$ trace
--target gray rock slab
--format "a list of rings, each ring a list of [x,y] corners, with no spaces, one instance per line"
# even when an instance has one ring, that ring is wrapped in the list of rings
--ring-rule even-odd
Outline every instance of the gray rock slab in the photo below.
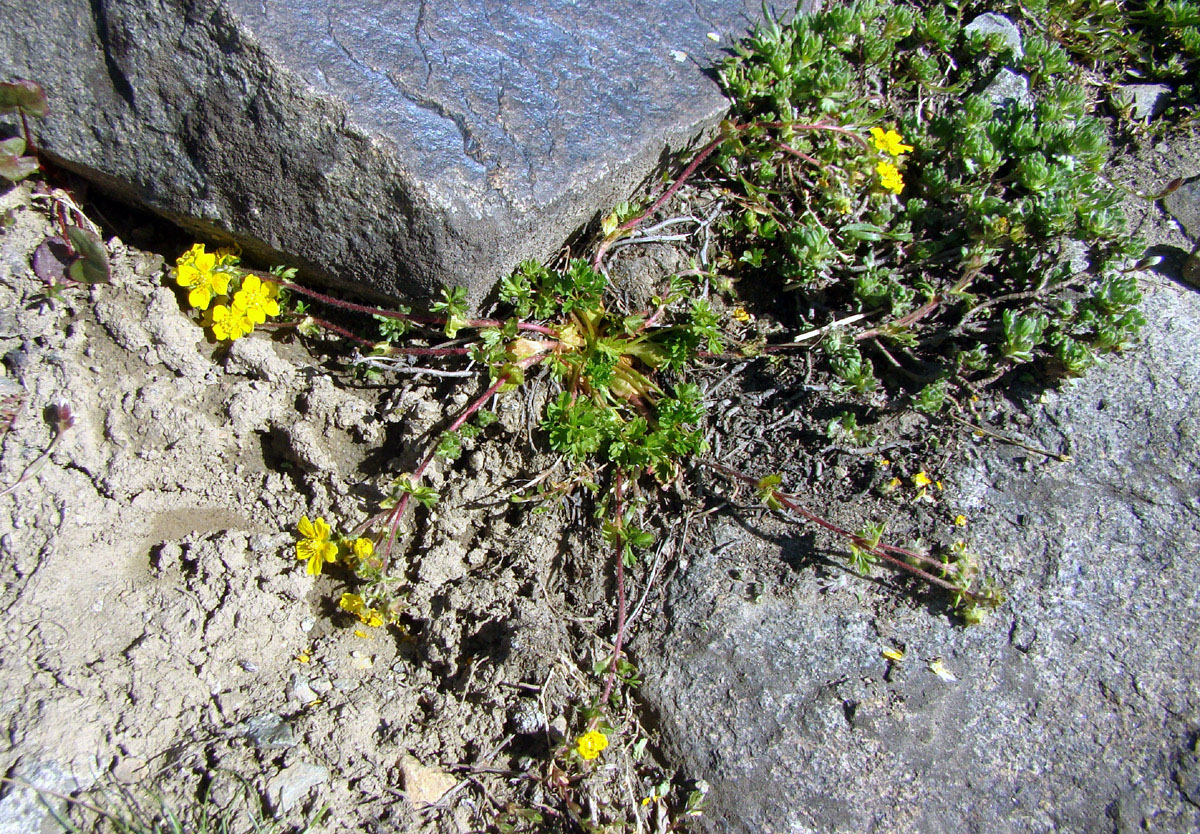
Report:
[[[54,814],[61,814],[66,803],[60,796],[80,788],[78,781],[70,776],[64,768],[52,761],[45,761],[32,765],[19,764],[9,776],[14,782],[4,784],[0,794],[0,834],[50,834],[63,829],[54,820]]]
[[[1175,191],[1165,197],[1162,202],[1167,211],[1180,225],[1185,233],[1192,241],[1200,243],[1200,176],[1195,176],[1187,180]]]
[[[235,242],[257,258],[295,263],[323,280],[354,282],[386,294],[430,295],[443,283],[469,286],[473,302],[523,258],[549,256],[572,233],[629,194],[674,149],[682,149],[719,120],[727,107],[708,66],[762,14],[759,0],[678,0],[587,2],[576,0],[303,0],[283,4],[264,0],[51,0],[40,4],[2,0],[0,76],[33,78],[45,86],[53,112],[32,125],[36,140],[57,162],[212,239]]]
[[[1200,361],[1200,293],[1170,284],[1146,299],[1146,343],[1101,371],[1024,407],[1032,419],[1027,441],[1074,454],[1073,464],[1050,463],[1015,448],[981,444],[945,484],[946,511],[968,516],[967,539],[1005,586],[1010,598],[983,626],[965,629],[922,602],[850,576],[830,580],[811,567],[796,568],[791,581],[769,581],[805,546],[801,527],[759,539],[727,520],[723,545],[695,556],[672,587],[662,630],[639,638],[642,693],[656,713],[669,751],[712,786],[707,832],[1192,832],[1200,830],[1197,741],[1200,736]],[[940,677],[929,667],[939,658],[955,680]],[[905,649],[899,663],[882,657],[884,648]]]

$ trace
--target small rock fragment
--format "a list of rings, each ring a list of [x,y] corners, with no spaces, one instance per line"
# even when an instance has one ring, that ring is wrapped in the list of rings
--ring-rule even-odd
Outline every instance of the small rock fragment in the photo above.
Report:
[[[1029,78],[1005,68],[999,71],[984,91],[994,106],[1000,107],[1013,102],[1024,105],[1031,105],[1033,101],[1029,89]]]
[[[293,367],[279,356],[273,346],[268,340],[260,338],[242,338],[233,341],[230,345],[225,364],[226,371],[269,381],[286,381],[293,376]]]
[[[253,716],[242,722],[234,729],[238,734],[248,739],[258,748],[270,750],[286,749],[296,746],[297,740],[291,725],[280,715],[268,712]]]
[[[1019,58],[1024,56],[1021,34],[1017,26],[1007,17],[992,13],[985,13],[978,16],[963,29],[967,35],[977,31],[986,35],[999,34],[1011,48],[1015,56]]]
[[[1200,240],[1200,176],[1196,176],[1187,180],[1175,191],[1163,198],[1162,202],[1165,209],[1182,227],[1185,233],[1194,243]]]
[[[518,702],[509,721],[509,725],[513,733],[519,735],[533,735],[541,732],[547,726],[547,719],[533,700],[523,699]]]
[[[288,685],[288,697],[298,701],[303,705],[307,705],[319,700],[319,696],[312,688],[306,678],[298,673],[293,673]]]
[[[450,774],[437,768],[423,765],[413,756],[406,754],[401,763],[401,771],[405,793],[413,807],[418,810],[434,804],[456,785],[456,779]]]
[[[272,807],[277,814],[282,814],[295,807],[312,788],[329,780],[329,770],[323,766],[305,762],[298,762],[286,768],[268,782],[267,793]]]

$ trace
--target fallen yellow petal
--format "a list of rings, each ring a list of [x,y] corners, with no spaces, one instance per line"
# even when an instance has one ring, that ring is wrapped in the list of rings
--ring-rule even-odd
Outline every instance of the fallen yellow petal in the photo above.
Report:
[[[887,648],[880,651],[883,657],[889,660],[898,662],[898,661],[902,660],[905,655],[903,650],[892,648]]]

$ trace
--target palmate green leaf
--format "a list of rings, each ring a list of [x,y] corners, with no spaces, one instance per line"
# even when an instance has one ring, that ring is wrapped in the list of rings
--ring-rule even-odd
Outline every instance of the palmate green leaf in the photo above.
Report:
[[[27,80],[19,80],[14,82],[0,83],[0,113],[6,113],[18,111],[30,116],[39,117],[44,117],[48,111],[47,98],[43,89],[40,84]]]

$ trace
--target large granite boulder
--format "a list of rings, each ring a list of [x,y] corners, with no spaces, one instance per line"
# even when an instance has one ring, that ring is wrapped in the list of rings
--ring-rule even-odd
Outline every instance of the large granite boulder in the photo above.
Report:
[[[383,293],[429,295],[439,283],[466,285],[476,303],[520,259],[549,255],[573,232],[621,199],[660,164],[667,149],[682,149],[719,120],[726,106],[709,67],[711,60],[763,14],[759,0],[680,0],[585,2],[574,0],[319,0],[273,3],[250,0],[52,0],[41,4],[4,0],[0,38],[0,78],[30,78],[45,85],[53,112],[32,125],[37,142],[59,163],[210,238],[236,242],[258,258],[296,263],[323,279],[353,281]]]
[[[1052,462],[1013,447],[980,444],[945,483],[945,499],[969,518],[968,539],[1006,586],[1010,599],[984,625],[966,629],[933,607],[859,579],[830,580],[808,566],[781,583],[776,572],[806,547],[802,527],[757,539],[729,520],[717,528],[717,546],[695,556],[672,588],[666,616],[636,643],[646,680],[642,692],[659,719],[670,752],[713,786],[708,832],[1111,832],[1200,830],[1200,466],[1200,294],[1169,282],[1147,298],[1145,344],[1062,391],[1024,402],[1031,442],[1072,453],[1073,463]],[[900,662],[885,658],[883,649],[904,649]]]

